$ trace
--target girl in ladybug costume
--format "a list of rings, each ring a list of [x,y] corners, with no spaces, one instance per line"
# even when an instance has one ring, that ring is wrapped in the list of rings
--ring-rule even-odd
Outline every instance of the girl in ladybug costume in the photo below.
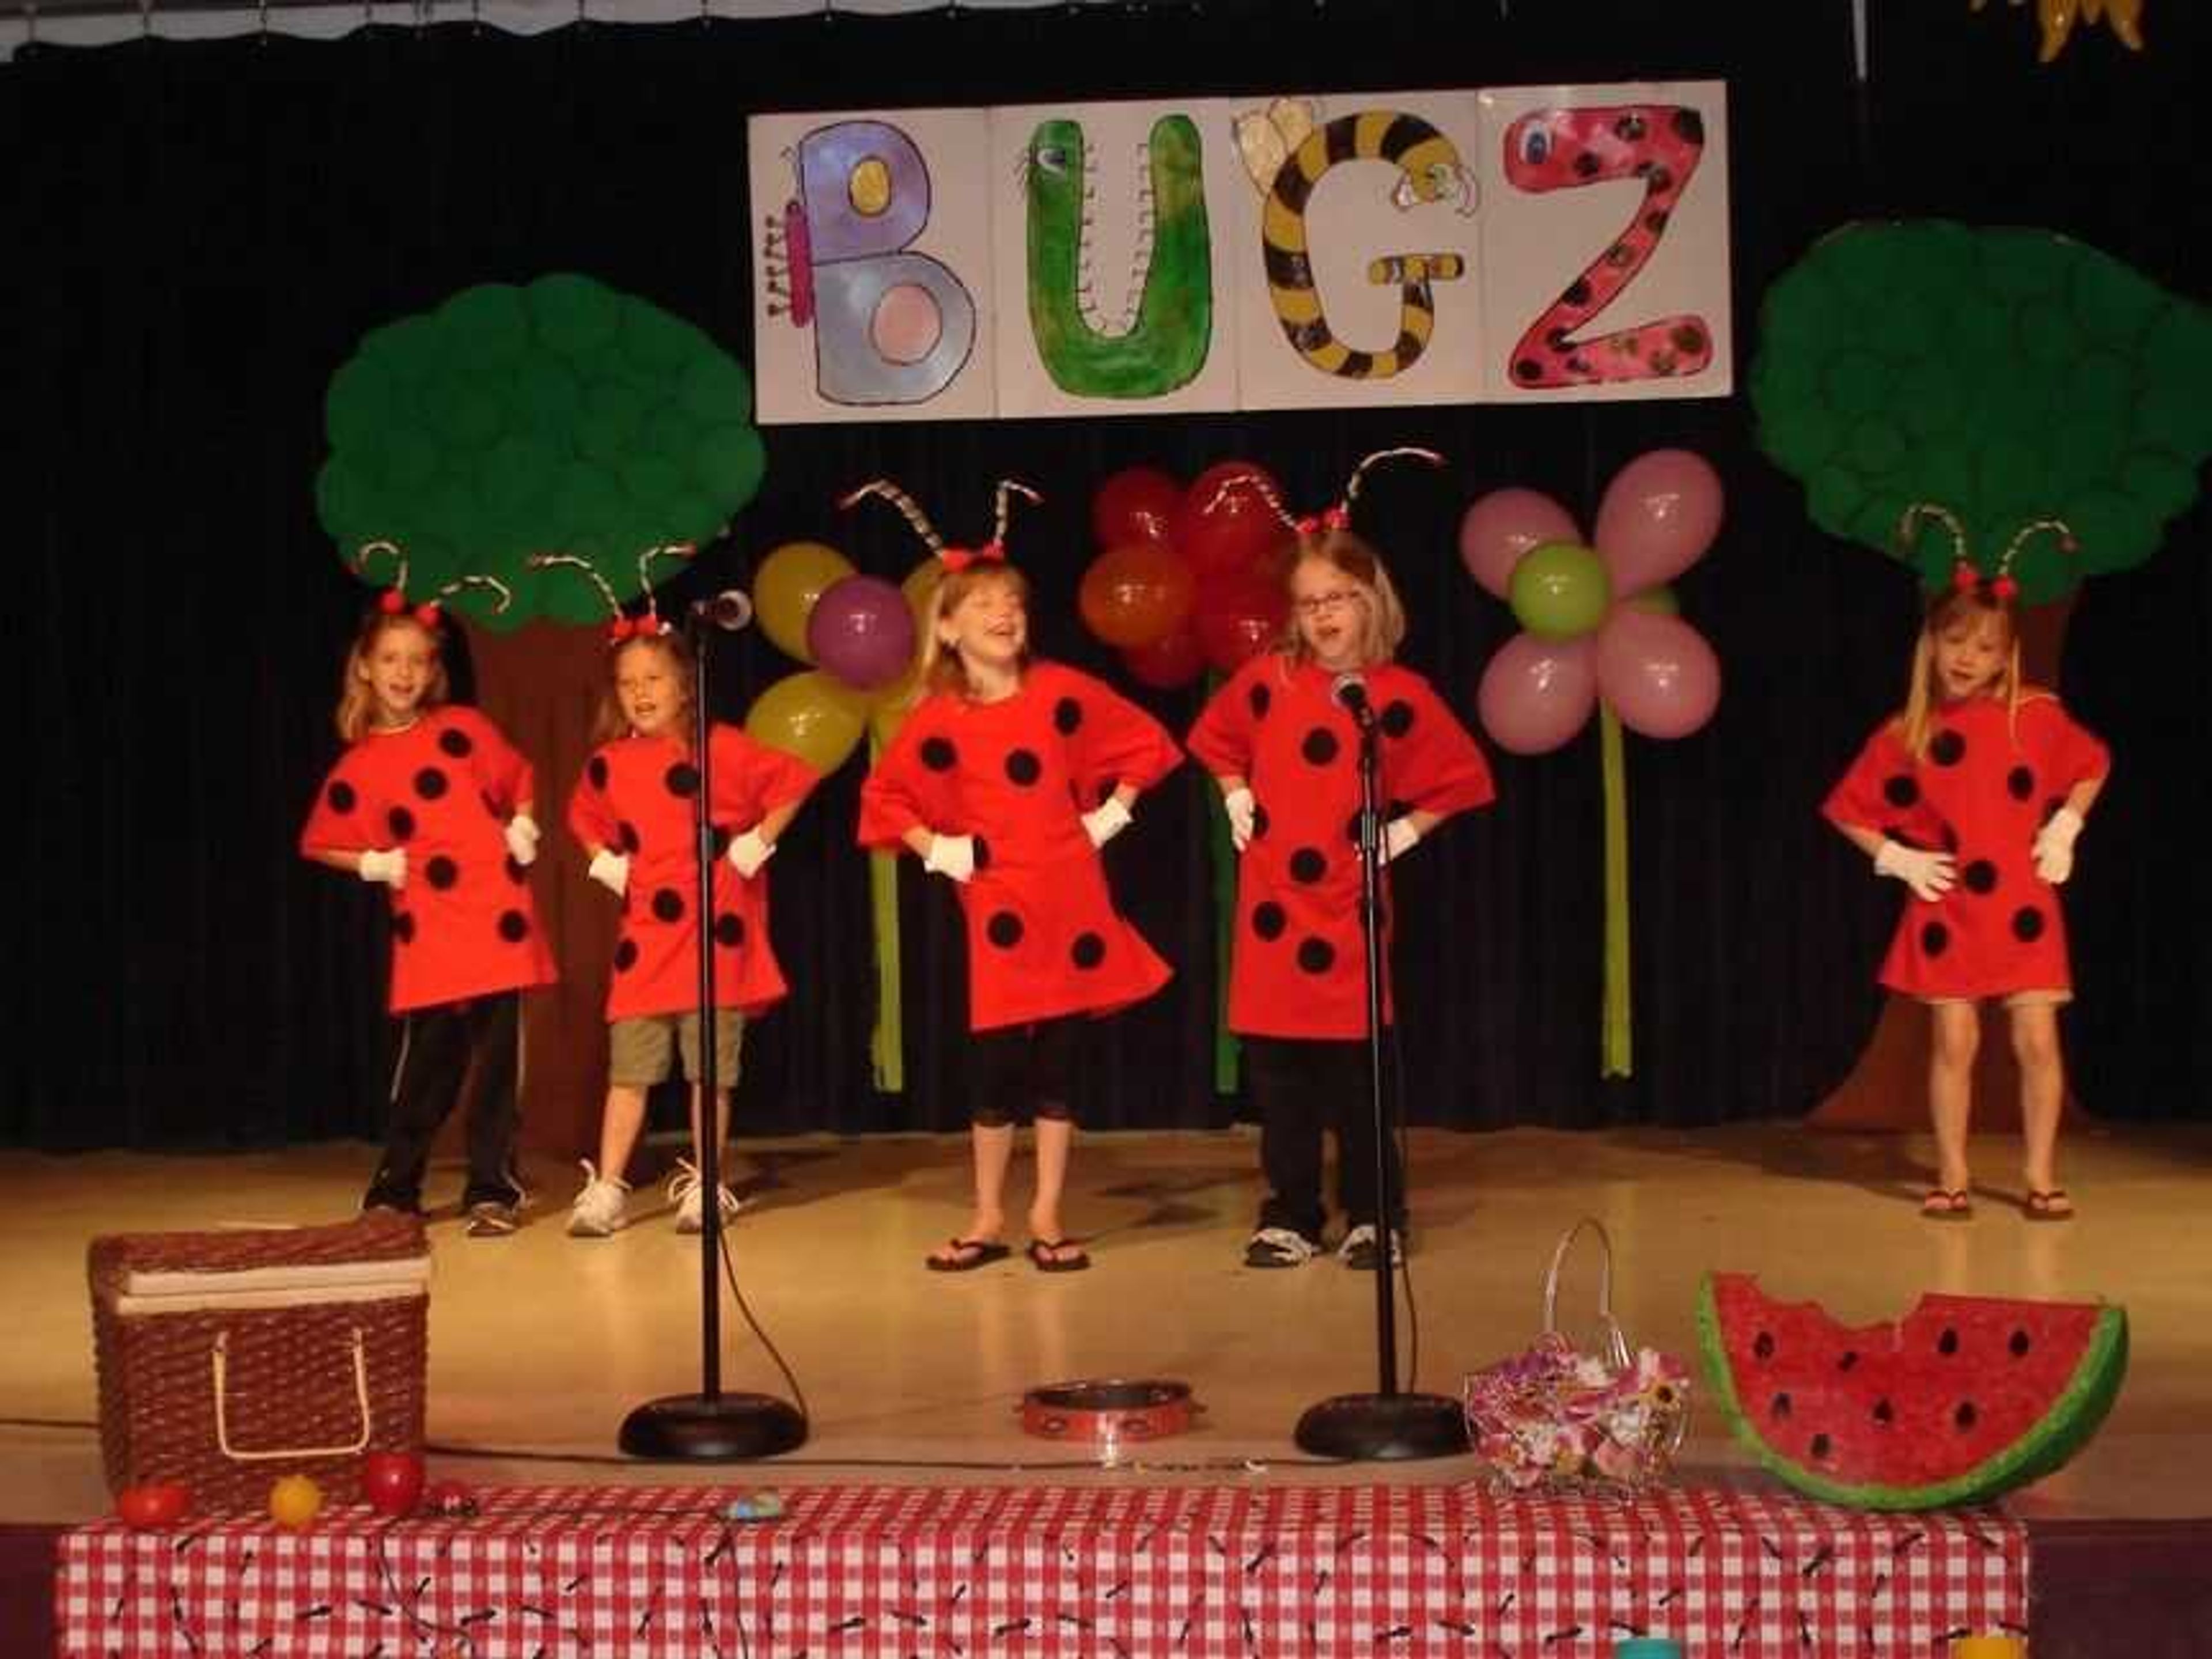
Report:
[[[1243,1038],[1253,1103],[1261,1120],[1261,1163],[1269,1189],[1243,1260],[1252,1267],[1294,1267],[1320,1253],[1325,1221],[1322,1178],[1324,1133],[1337,1139],[1339,1194],[1348,1226],[1338,1252],[1347,1267],[1370,1268],[1384,1257],[1375,1184],[1376,1152],[1366,1057],[1368,1010],[1361,910],[1359,717],[1374,720],[1379,749],[1378,800],[1395,804],[1382,836],[1384,860],[1400,860],[1447,817],[1494,799],[1492,779],[1476,743],[1424,678],[1394,661],[1407,627],[1402,608],[1381,558],[1347,526],[1361,472],[1384,455],[1411,454],[1437,461],[1428,451],[1389,450],[1364,459],[1342,501],[1316,519],[1285,520],[1297,536],[1285,572],[1292,620],[1280,644],[1248,661],[1212,698],[1188,736],[1189,750],[1220,787],[1239,863],[1227,1023]],[[1403,1217],[1386,1223],[1395,1252]],[[1386,975],[1382,1018],[1392,1018]]]
[[[623,916],[608,991],[610,1070],[597,1167],[589,1162],[567,1227],[571,1237],[605,1237],[625,1225],[629,1185],[623,1177],[645,1120],[648,1088],[667,1076],[676,1054],[692,1082],[694,1153],[704,1134],[697,967],[699,934],[694,804],[701,782],[694,753],[690,647],[659,618],[649,595],[645,616],[629,619],[589,563],[568,555],[551,555],[535,562],[576,567],[598,585],[616,617],[610,631],[609,678],[598,723],[604,743],[590,758],[568,803],[568,826],[589,857],[588,876],[623,901]],[[770,944],[767,866],[783,832],[819,779],[805,763],[719,722],[710,727],[710,820],[722,853],[711,874],[716,1013],[714,1127],[718,1152],[726,1140],[744,1026],[782,1000],[787,988]],[[680,1233],[702,1230],[705,1200],[696,1166],[681,1161],[670,1188]],[[725,1184],[716,1196],[726,1219],[739,1205]]]
[[[303,856],[387,888],[392,910],[389,1008],[403,1027],[383,1152],[362,1206],[418,1212],[432,1139],[467,1085],[467,1181],[463,1200],[470,1236],[500,1237],[514,1232],[523,1194],[511,1168],[518,1121],[519,993],[556,977],[527,881],[538,842],[532,766],[479,712],[448,704],[437,601],[407,606],[404,558],[397,584],[365,617],[343,667],[336,725],[349,747],[320,789],[299,842]],[[438,597],[476,584],[507,594],[492,578],[470,576],[448,586]],[[362,550],[398,558],[398,549],[380,542]]]
[[[2075,1206],[2055,1177],[2055,1151],[2064,1087],[2056,1009],[2072,997],[2063,919],[2057,890],[2071,874],[2074,842],[2106,780],[2109,762],[2105,744],[2073,720],[2051,693],[2022,683],[2010,562],[2028,536],[2053,532],[2070,551],[2073,538],[2057,520],[2039,520],[2021,532],[1986,581],[1966,556],[1963,528],[1944,508],[1916,503],[1899,529],[1908,543],[1924,516],[1947,524],[1959,546],[1954,583],[1929,605],[1915,648],[1905,709],[1881,724],[1823,804],[1823,814],[1873,861],[1876,873],[1902,881],[1911,894],[1879,975],[1883,986],[1930,1006],[1929,1104],[1941,1168],[1921,1209],[1929,1219],[1961,1220],[1972,1214],[1967,1138],[1981,1001],[1997,999],[2006,1006],[2021,1078],[2027,1218],[2042,1222],[2069,1219]]]
[[[1029,653],[1027,580],[1004,559],[1007,492],[1035,495],[1011,481],[1000,485],[994,538],[975,551],[944,548],[918,507],[893,485],[878,480],[848,496],[847,506],[870,494],[892,501],[940,556],[945,571],[933,594],[922,660],[925,693],[862,787],[859,839],[866,848],[905,847],[957,887],[968,940],[974,1206],[968,1224],[927,1259],[933,1271],[964,1272],[1006,1257],[1004,1191],[1018,1118],[1034,1116],[1037,1171],[1026,1255],[1039,1272],[1081,1271],[1090,1258],[1066,1233],[1060,1208],[1073,1133],[1067,1085],[1079,1023],[1149,997],[1170,979],[1170,969],[1115,908],[1097,848],[1131,823],[1133,802],[1179,763],[1181,752],[1164,728],[1098,680]]]

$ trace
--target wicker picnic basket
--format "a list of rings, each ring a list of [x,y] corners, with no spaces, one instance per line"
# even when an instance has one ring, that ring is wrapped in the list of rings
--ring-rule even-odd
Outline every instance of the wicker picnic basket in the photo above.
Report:
[[[185,1482],[199,1512],[262,1508],[274,1479],[295,1472],[316,1477],[334,1497],[351,1497],[362,1455],[371,1449],[419,1450],[423,1432],[429,1259],[420,1218],[378,1211],[341,1224],[293,1229],[109,1236],[94,1240],[88,1249],[102,1452],[110,1490],[152,1480]]]

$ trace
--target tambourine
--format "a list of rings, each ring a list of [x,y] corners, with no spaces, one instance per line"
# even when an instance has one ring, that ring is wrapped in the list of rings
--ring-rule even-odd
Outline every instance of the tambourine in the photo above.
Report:
[[[1174,1380],[1101,1379],[1066,1382],[1029,1390],[1018,1407],[1024,1432],[1041,1437],[1089,1443],[1110,1457],[1132,1443],[1143,1443],[1188,1431],[1202,1406],[1194,1400],[1189,1384]]]

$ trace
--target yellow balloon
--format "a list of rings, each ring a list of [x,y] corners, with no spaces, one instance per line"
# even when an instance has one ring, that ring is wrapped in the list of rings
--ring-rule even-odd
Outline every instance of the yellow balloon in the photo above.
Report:
[[[809,664],[814,661],[806,647],[806,623],[823,591],[855,572],[852,563],[834,549],[819,543],[796,541],[775,549],[763,562],[756,576],[753,597],[757,618],[771,641],[787,654]]]
[[[805,671],[786,677],[760,694],[747,714],[744,729],[757,741],[794,756],[824,775],[837,769],[857,746],[866,727],[869,707],[861,696],[821,671]]]
[[[323,1503],[323,1494],[318,1484],[308,1476],[295,1474],[281,1477],[270,1486],[267,1506],[271,1518],[278,1525],[295,1529],[305,1528],[313,1522]]]
[[[919,661],[890,686],[875,696],[869,710],[870,727],[878,745],[888,748],[918,701]]]
[[[945,573],[945,567],[939,559],[932,557],[917,565],[902,581],[902,588],[915,615],[916,628],[917,653],[927,638],[931,619],[931,609],[934,592]]]

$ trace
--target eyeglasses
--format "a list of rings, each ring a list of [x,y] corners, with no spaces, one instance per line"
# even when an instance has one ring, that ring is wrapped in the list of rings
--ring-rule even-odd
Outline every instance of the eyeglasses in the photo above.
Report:
[[[1293,608],[1304,617],[1315,617],[1331,613],[1355,604],[1364,597],[1359,591],[1352,589],[1336,589],[1323,593],[1299,598],[1293,601]]]

